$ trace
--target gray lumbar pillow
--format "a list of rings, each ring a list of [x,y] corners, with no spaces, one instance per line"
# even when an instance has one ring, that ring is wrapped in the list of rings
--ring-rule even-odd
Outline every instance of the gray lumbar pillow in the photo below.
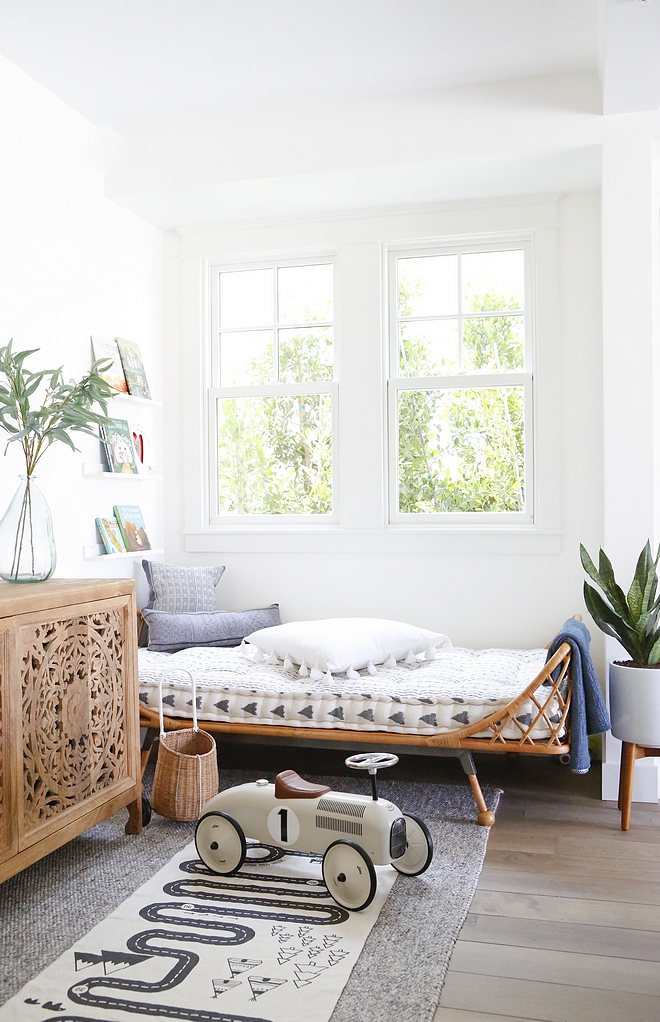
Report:
[[[244,637],[255,630],[277,625],[281,623],[278,603],[266,608],[249,610],[241,612],[227,612],[223,611],[190,613],[186,614],[165,612],[146,608],[142,610],[142,615],[147,623],[149,631],[148,648],[153,651],[172,652],[194,647],[226,647],[238,645]]]
[[[224,566],[195,567],[166,564],[145,559],[141,562],[151,589],[147,607],[174,614],[181,614],[199,612],[212,612],[216,610],[215,588],[225,570]]]

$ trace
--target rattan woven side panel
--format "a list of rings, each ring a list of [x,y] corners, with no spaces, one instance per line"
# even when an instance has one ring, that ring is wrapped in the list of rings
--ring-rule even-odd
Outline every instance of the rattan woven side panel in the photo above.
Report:
[[[73,617],[26,624],[20,628],[19,639],[23,728],[23,837],[72,808],[107,790],[127,776],[124,677],[124,632],[123,609],[117,608]]]

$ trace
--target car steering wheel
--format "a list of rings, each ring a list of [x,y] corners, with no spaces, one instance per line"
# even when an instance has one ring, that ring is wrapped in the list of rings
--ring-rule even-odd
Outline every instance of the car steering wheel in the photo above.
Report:
[[[367,770],[371,776],[372,798],[374,801],[378,801],[377,782],[376,778],[378,770],[396,765],[399,761],[399,757],[393,754],[381,753],[364,753],[354,755],[349,757],[345,760],[345,764],[352,769],[361,770]]]
[[[354,755],[349,757],[345,760],[345,764],[352,769],[369,770],[370,773],[376,773],[378,769],[387,768],[396,765],[399,761],[398,755],[383,753],[364,753]]]

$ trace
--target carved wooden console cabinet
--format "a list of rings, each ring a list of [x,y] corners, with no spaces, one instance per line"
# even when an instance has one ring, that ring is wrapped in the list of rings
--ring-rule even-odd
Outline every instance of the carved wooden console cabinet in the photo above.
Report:
[[[141,831],[141,795],[134,581],[128,580],[52,580],[34,584],[0,583],[0,882],[127,805],[129,811],[128,834]]]

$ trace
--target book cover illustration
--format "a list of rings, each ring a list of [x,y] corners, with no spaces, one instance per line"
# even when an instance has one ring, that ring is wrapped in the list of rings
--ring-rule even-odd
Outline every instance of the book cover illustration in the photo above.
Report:
[[[127,549],[134,552],[151,549],[151,544],[147,535],[140,507],[133,505],[116,505],[113,509],[117,521],[121,530]]]
[[[130,429],[140,474],[148,475],[154,475],[156,472],[156,468],[153,449],[149,433],[140,422],[131,420],[130,425]]]
[[[105,453],[109,472],[138,475],[138,466],[131,432],[127,421],[122,419],[110,419],[107,425],[100,426],[100,434]]]
[[[133,342],[122,338],[116,338],[117,343],[121,357],[121,361],[128,386],[128,390],[131,395],[151,399],[151,395],[139,346]]]
[[[112,367],[98,374],[118,393],[128,393],[128,386],[126,380],[119,350],[116,340],[104,338],[92,337],[91,340],[94,360],[107,359],[112,360]]]
[[[115,517],[107,519],[105,518],[96,518],[96,523],[105,548],[106,554],[124,553],[127,549],[120,529],[117,521]]]

